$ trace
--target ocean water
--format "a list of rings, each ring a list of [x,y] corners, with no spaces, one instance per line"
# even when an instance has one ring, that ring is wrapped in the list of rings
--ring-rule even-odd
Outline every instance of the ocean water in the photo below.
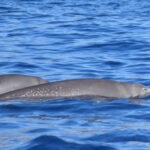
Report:
[[[73,0],[0,0],[0,66],[1,74],[7,74],[14,73],[39,76],[50,81],[79,78],[103,78],[134,83],[135,82],[143,84],[150,87],[150,1],[142,0],[81,0],[79,1]],[[16,100],[4,102],[0,102],[0,149],[5,150],[102,150],[150,150],[150,102],[148,97],[145,101],[136,102],[131,102],[128,100],[115,100],[111,102],[97,102],[93,100],[83,100],[77,99],[50,101],[52,100],[38,101]]]

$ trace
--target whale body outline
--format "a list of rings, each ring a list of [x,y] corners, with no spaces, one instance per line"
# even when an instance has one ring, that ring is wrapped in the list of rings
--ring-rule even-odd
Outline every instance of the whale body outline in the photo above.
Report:
[[[114,99],[125,99],[146,97],[146,96],[150,95],[150,88],[147,87],[141,84],[135,83],[122,82],[109,80],[103,79],[88,78],[86,79],[76,79],[59,81],[47,83],[42,84],[29,87],[2,94],[0,96],[0,100],[6,101],[4,100],[6,100],[18,98],[37,99],[42,99],[48,98],[46,99],[55,98],[64,98],[66,99],[70,98],[91,97],[102,97]]]

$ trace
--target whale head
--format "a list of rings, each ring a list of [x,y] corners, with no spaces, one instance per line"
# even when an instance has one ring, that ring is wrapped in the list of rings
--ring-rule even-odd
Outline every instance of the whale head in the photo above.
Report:
[[[135,97],[140,98],[145,97],[150,95],[150,88],[147,87],[141,84],[135,83],[134,83],[132,87],[132,97]]]

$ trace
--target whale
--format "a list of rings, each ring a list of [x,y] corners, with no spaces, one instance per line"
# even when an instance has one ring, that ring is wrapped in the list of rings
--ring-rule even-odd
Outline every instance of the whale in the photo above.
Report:
[[[47,83],[42,84],[29,87],[5,93],[0,95],[0,100],[3,101],[14,99],[23,98],[27,99],[36,100],[41,99],[39,100],[50,99],[55,99],[64,98],[62,99],[82,98],[89,99],[87,98],[101,100],[102,98],[111,99],[124,99],[141,98],[145,97],[149,95],[150,95],[150,88],[147,87],[141,84],[135,83],[122,82],[103,79],[87,78],[85,79],[76,79],[68,80],[58,81]]]
[[[3,75],[0,75],[0,94],[2,94],[12,91],[19,89],[22,89],[23,88],[32,86],[41,84],[48,83],[48,80],[45,80],[39,77],[26,75],[16,74],[7,74]]]

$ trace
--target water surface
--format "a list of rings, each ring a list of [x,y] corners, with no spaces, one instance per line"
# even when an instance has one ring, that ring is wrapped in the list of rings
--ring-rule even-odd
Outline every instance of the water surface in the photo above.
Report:
[[[95,1],[85,0],[76,1],[74,0],[29,0],[2,0],[0,4],[0,64],[1,74],[15,73],[38,76],[53,81],[78,78],[102,78],[120,81],[135,82],[150,86],[150,17],[150,2],[143,0],[124,0],[120,1],[112,0],[93,0]],[[111,102],[100,102],[76,99],[72,100],[60,100],[56,101],[37,101],[37,102],[21,100],[17,100],[6,102],[0,102],[0,149],[7,150],[47,150],[51,149],[60,150],[84,150],[82,149],[93,150],[101,149],[104,150],[150,150],[150,115],[149,108],[150,104],[149,100],[138,103],[132,103],[127,100],[118,100]]]

